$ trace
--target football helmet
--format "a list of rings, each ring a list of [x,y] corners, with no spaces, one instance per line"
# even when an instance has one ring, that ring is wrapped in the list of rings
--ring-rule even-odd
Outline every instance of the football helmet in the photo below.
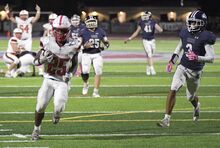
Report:
[[[148,20],[152,17],[152,13],[150,11],[146,11],[142,14],[144,15],[141,15],[141,19],[144,20]]]
[[[55,19],[57,18],[57,14],[53,13],[51,13],[48,18],[50,24],[52,24]]]
[[[85,21],[86,27],[89,29],[97,28],[98,26],[98,21],[96,17],[94,16],[88,16]]]
[[[26,10],[22,10],[19,12],[19,16],[22,20],[26,20],[29,16],[29,12]]]
[[[197,32],[202,30],[205,29],[205,28],[207,24],[207,18],[206,14],[203,11],[199,10],[195,10],[197,11],[193,11],[186,20],[186,24],[189,32]]]
[[[16,38],[21,39],[22,33],[23,32],[22,29],[18,28],[16,28],[13,30],[13,34]]]
[[[56,41],[60,43],[62,43],[66,41],[68,36],[69,36],[69,30],[71,25],[67,16],[63,15],[59,15],[53,22],[52,27],[53,25],[53,33]]]
[[[75,14],[71,17],[71,24],[74,26],[78,26],[80,23],[80,16]]]

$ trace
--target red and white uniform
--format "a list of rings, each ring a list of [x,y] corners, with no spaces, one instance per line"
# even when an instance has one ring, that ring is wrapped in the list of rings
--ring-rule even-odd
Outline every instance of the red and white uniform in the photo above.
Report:
[[[45,29],[47,33],[46,36],[53,36],[52,25],[49,23],[47,23],[43,25],[44,31]]]
[[[67,41],[64,45],[60,47],[56,42],[54,37],[42,37],[41,40],[41,46],[42,44],[44,50],[48,50],[52,52],[54,55],[52,61],[49,63],[44,63],[44,80],[42,85],[38,93],[38,96],[36,110],[38,112],[44,112],[44,111],[52,96],[54,95],[54,110],[59,112],[64,110],[65,104],[67,100],[68,96],[68,85],[63,79],[68,69],[71,65],[71,61],[72,57],[77,53],[78,44],[77,46],[74,42],[69,42]]]
[[[16,53],[16,51],[14,51],[11,45],[12,44],[17,44],[17,46],[20,46],[21,45],[21,41],[17,38],[16,37],[12,37],[9,39],[8,46],[7,50],[3,56],[3,61],[8,64],[14,63],[17,64],[19,63],[19,60],[17,56],[15,55],[19,53]]]
[[[22,31],[23,31],[21,40],[25,47],[24,47],[26,51],[27,49],[29,52],[32,48],[32,21],[34,17],[30,17],[26,20],[25,21],[19,18],[20,17],[15,17],[15,18],[17,25],[18,28],[22,29]]]

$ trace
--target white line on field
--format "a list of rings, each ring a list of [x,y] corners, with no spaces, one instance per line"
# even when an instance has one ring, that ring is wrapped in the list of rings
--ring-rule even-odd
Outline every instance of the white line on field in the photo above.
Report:
[[[132,98],[130,99],[135,98],[150,99],[158,99],[165,98],[168,96],[163,95],[165,96],[102,96],[98,99],[127,99]],[[36,99],[38,97],[36,96],[0,96],[0,99],[25,99],[23,98],[28,99],[34,99],[32,98]],[[97,99],[90,96],[77,96],[75,97],[69,97],[69,99]],[[198,96],[201,98],[219,98],[219,96]],[[180,98],[184,98],[187,96],[177,96]]]
[[[14,136],[18,138],[27,138],[27,136],[20,134],[12,134],[12,136]]]
[[[116,88],[121,87],[168,87],[171,85],[134,85],[130,84],[132,85],[101,85],[101,87],[112,87]],[[3,85],[5,86],[0,86],[0,88],[15,88],[19,87],[20,88],[36,88],[41,86],[39,85],[28,85],[24,86],[18,85]],[[220,85],[211,85],[207,84],[209,85],[202,85],[199,87],[220,87]],[[71,85],[71,87],[75,88],[79,87],[83,87],[83,85]],[[90,86],[93,87],[93,85]]]
[[[108,114],[117,113],[162,113],[165,111],[159,110],[150,110],[146,111],[66,111],[61,114],[103,114],[110,113]],[[36,112],[0,112],[0,114],[33,114]],[[201,111],[201,113],[220,113],[220,110],[214,110],[212,111],[208,110],[206,111]],[[177,111],[172,111],[175,113],[190,113],[193,111],[176,110]],[[47,112],[45,113],[51,114],[54,112]]]
[[[139,136],[202,136],[200,135],[205,136],[220,136],[220,133],[120,133],[116,134],[68,134],[52,135],[39,135],[42,137],[122,137]],[[0,135],[0,137],[10,137],[13,135]],[[13,140],[16,141],[22,141],[20,140]],[[26,136],[31,136],[29,135],[23,135]],[[25,140],[28,141],[30,140]],[[23,141],[25,141],[24,139]]]
[[[12,129],[0,129],[0,132],[12,131]]]
[[[25,142],[23,143],[28,142],[36,142],[32,140],[2,140],[4,141],[0,140],[0,144],[1,142],[4,143],[21,143]]]

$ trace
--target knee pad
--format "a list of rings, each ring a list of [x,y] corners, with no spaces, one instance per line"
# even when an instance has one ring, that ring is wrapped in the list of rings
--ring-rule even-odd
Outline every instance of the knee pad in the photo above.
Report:
[[[82,72],[81,76],[83,80],[83,81],[87,81],[89,78],[89,74],[87,73],[88,74],[83,74]]]

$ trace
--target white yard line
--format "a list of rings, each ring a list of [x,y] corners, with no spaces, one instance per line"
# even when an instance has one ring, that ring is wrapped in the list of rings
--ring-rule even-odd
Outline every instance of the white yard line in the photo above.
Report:
[[[161,110],[151,110],[147,111],[66,111],[62,113],[65,114],[97,114],[95,113],[99,114],[103,114],[110,113],[108,114],[117,113],[162,113],[165,111]],[[36,112],[0,112],[0,114],[33,114]],[[201,111],[201,113],[220,113],[220,109],[219,111],[215,110],[216,111]],[[177,111],[172,111],[175,113],[190,113],[193,111],[184,111],[181,110]],[[45,112],[48,113],[54,113],[52,112]]]
[[[12,131],[12,129],[0,129],[0,132],[3,132]]]
[[[128,85],[124,84],[126,85],[101,85],[101,87],[116,87],[114,88],[123,87],[170,87],[170,85],[134,85],[130,84],[132,85]],[[0,86],[0,88],[18,88],[16,87],[23,88],[36,88],[41,86],[39,85],[28,85],[24,86],[18,85],[3,85],[5,86]],[[199,87],[220,87],[220,85],[211,85],[207,84],[209,85],[202,85]],[[80,87],[80,88],[84,86],[82,85],[71,85],[71,87]],[[93,85],[90,86],[93,87]]]
[[[116,99],[120,98],[121,99],[136,98],[151,99],[158,99],[165,98],[168,96],[163,95],[165,96],[103,96],[98,99]],[[23,98],[28,99],[35,99],[38,97],[36,96],[0,96],[0,99],[25,99]],[[85,98],[97,99],[90,96],[77,96],[75,97],[69,97],[69,99],[87,99]],[[219,96],[198,96],[201,98],[219,98]],[[177,96],[180,98],[184,98],[187,96]]]
[[[42,137],[123,137],[140,136],[220,136],[220,133],[218,132],[214,133],[126,133],[110,134],[91,134],[67,134],[53,135],[49,135],[43,134],[45,135],[39,135]],[[20,142],[18,141],[25,142],[35,142],[31,140],[7,140],[10,142]],[[0,135],[0,137],[12,137],[12,135]],[[26,136],[31,136],[29,135],[23,135]],[[1,140],[0,142],[2,142]]]
[[[36,142],[32,140],[0,140],[0,144],[1,142],[4,143],[21,143],[32,142]]]

